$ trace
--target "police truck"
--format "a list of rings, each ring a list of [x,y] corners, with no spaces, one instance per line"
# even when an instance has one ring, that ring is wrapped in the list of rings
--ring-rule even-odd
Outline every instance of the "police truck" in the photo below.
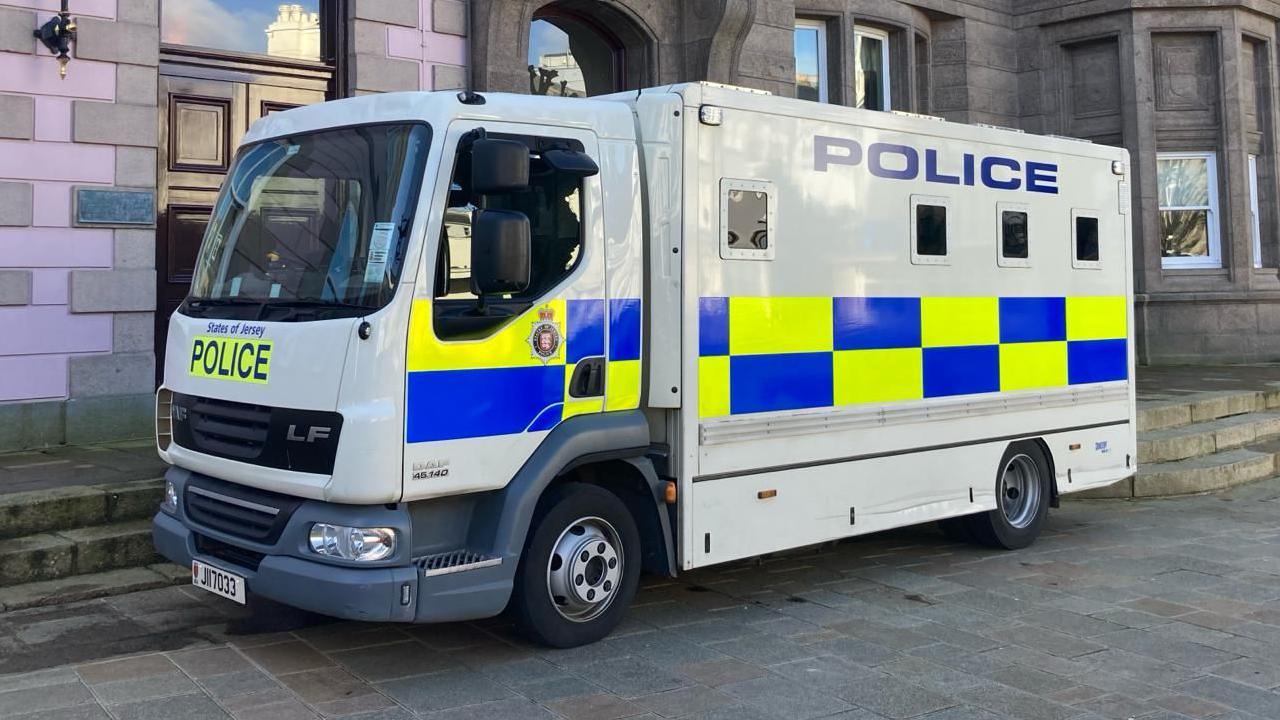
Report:
[[[531,638],[560,648],[598,641],[619,623],[644,572],[668,574],[935,520],[951,535],[1010,550],[1033,542],[1061,495],[1109,485],[1136,472],[1128,158],[1124,149],[901,113],[858,110],[696,82],[582,100],[481,92],[397,93],[338,100],[272,114],[256,122],[242,141],[212,212],[186,299],[171,317],[157,412],[157,450],[170,467],[153,531],[157,551],[192,570],[194,585],[243,604],[251,594],[331,616],[368,621],[441,622],[509,613]]]

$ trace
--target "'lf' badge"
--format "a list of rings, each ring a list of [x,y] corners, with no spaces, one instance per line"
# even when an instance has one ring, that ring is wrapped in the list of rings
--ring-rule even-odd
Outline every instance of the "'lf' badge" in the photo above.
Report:
[[[539,312],[539,318],[534,322],[532,330],[528,340],[530,345],[533,357],[539,359],[545,364],[557,357],[561,344],[560,332],[554,320],[554,311],[550,308],[541,308]]]

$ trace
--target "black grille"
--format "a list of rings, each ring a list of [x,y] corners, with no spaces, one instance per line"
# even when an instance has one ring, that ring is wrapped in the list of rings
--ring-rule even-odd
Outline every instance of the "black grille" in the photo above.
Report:
[[[199,534],[194,534],[197,551],[202,554],[248,570],[256,571],[265,555],[261,553],[231,545]]]
[[[188,519],[197,525],[235,537],[261,544],[274,544],[278,539],[290,517],[301,501],[291,497],[217,481],[201,476],[193,476],[184,491],[185,508]]]
[[[331,474],[333,470],[342,423],[342,415],[336,412],[264,406],[184,394],[174,392],[171,409],[173,442],[182,447],[211,455],[262,466],[315,474]]]
[[[199,397],[189,407],[191,434],[198,448],[211,451],[222,456],[246,459],[254,459],[260,455],[267,439],[271,418],[271,409],[267,407]]]

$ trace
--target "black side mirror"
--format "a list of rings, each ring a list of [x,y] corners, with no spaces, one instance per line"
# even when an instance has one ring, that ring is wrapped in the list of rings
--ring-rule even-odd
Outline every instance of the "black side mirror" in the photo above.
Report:
[[[529,286],[531,271],[531,235],[529,218],[523,213],[505,210],[482,210],[476,212],[473,222],[471,245],[472,283],[477,295],[481,297],[492,294],[524,292]]]
[[[545,162],[555,171],[569,176],[581,178],[590,177],[599,173],[598,165],[590,156],[583,152],[575,150],[556,148],[544,152],[542,156]]]
[[[528,189],[530,164],[528,146],[518,141],[483,138],[476,140],[471,146],[471,192],[478,195],[503,194],[522,191]]]

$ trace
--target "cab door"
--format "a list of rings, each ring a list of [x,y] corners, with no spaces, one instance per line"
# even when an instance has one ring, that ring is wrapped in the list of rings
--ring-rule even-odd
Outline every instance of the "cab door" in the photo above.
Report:
[[[592,132],[507,123],[455,121],[447,130],[443,163],[433,205],[439,217],[430,224],[411,315],[407,351],[404,500],[503,487],[548,433],[567,418],[605,410],[608,315],[601,175],[584,177],[557,171],[541,156],[546,150],[561,147],[582,152],[600,164],[599,143]],[[468,134],[480,126],[489,138],[518,140],[530,150],[530,183],[528,191],[484,198],[487,208],[517,211],[528,216],[531,242],[530,281],[525,291],[486,297],[481,305],[471,283],[471,224],[479,211],[469,188]]]

